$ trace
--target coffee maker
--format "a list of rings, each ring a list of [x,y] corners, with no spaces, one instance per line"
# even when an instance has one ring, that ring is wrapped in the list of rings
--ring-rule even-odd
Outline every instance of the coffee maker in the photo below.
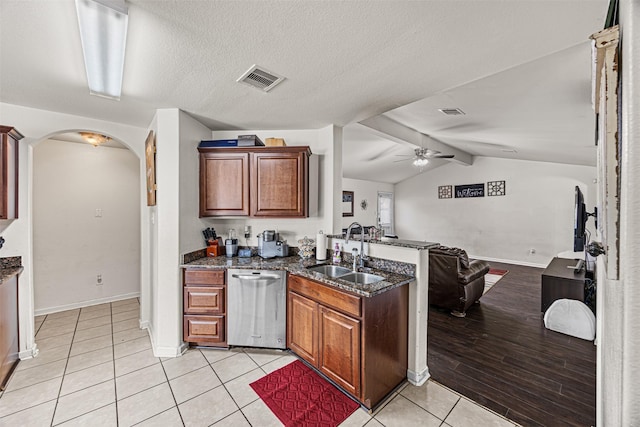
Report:
[[[288,256],[288,245],[286,241],[280,240],[279,233],[273,230],[265,230],[258,235],[258,255],[263,258],[285,257]]]

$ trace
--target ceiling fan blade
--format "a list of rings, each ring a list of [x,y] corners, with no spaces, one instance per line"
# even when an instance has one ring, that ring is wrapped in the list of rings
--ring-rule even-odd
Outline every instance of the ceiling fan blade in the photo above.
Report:
[[[433,158],[443,158],[445,159],[454,158],[454,155],[438,154],[431,156]]]
[[[405,162],[410,160],[414,160],[414,158],[407,158],[409,159],[404,159],[392,161],[395,163],[398,162]]]

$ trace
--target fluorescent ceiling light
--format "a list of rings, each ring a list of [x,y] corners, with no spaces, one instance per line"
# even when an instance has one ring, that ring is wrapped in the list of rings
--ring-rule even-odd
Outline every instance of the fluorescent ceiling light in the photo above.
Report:
[[[91,94],[120,100],[124,63],[126,38],[128,19],[128,10],[124,0],[76,0],[76,6],[89,89]]]

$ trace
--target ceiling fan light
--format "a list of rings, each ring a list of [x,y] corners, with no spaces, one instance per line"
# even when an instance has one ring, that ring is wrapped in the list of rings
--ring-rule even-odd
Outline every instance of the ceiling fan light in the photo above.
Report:
[[[418,167],[422,167],[426,166],[429,162],[428,159],[424,158],[417,158],[413,161],[413,165]]]

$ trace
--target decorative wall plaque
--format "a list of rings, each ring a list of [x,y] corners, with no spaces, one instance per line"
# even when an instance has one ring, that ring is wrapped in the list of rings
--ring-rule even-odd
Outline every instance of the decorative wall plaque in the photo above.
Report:
[[[479,184],[457,185],[455,187],[455,198],[484,197],[484,182]]]
[[[153,130],[151,130],[148,135],[145,144],[146,171],[147,193],[147,206],[156,206],[156,191],[157,189],[156,185],[155,168],[156,146],[156,142]]]
[[[447,185],[445,186],[439,186],[438,189],[438,198],[441,199],[445,199],[452,198],[452,187],[451,185]]]
[[[506,193],[506,185],[505,181],[490,181],[488,182],[487,183],[487,196],[504,196]]]

